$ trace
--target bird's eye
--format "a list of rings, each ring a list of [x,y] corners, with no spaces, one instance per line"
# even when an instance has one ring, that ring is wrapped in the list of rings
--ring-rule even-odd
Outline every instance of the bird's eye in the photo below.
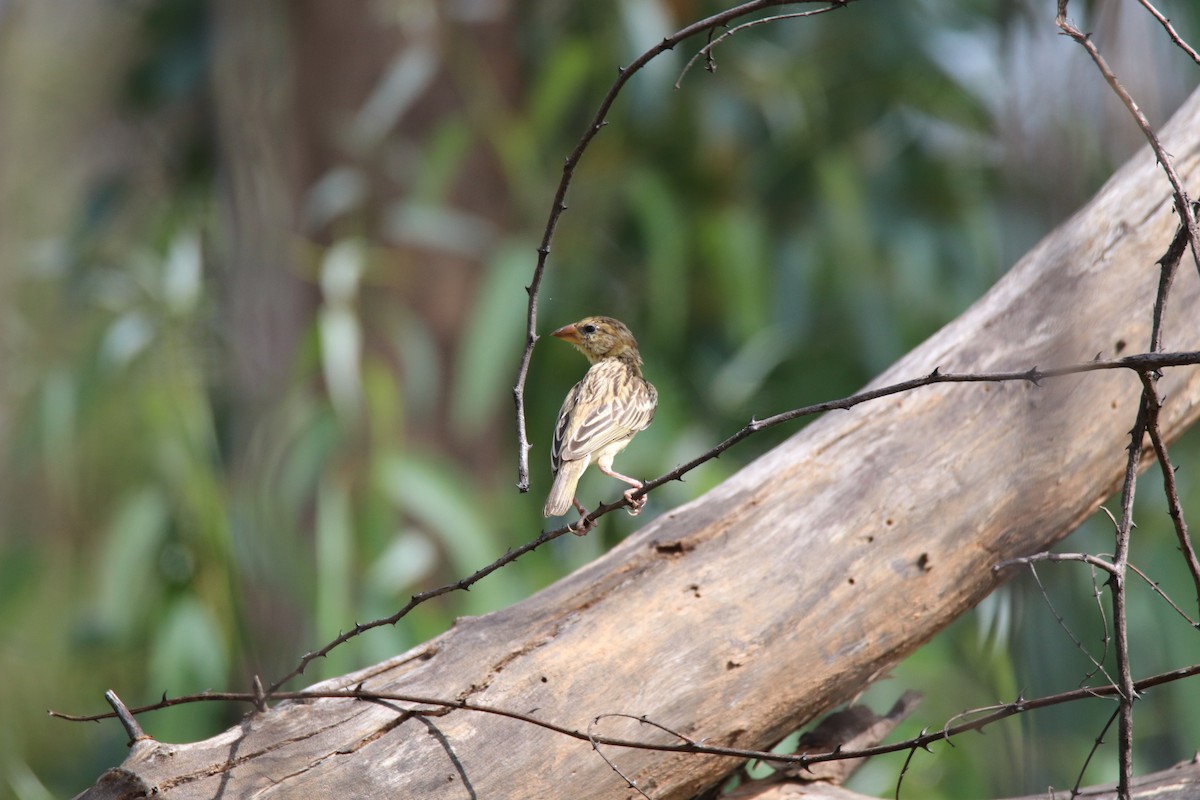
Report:
[[[595,333],[597,329],[594,324],[589,323],[584,325],[580,328],[581,332],[586,335],[590,335]]]

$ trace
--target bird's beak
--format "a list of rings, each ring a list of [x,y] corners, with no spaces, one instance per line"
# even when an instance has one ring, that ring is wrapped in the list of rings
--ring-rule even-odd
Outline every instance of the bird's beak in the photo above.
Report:
[[[552,336],[563,340],[569,343],[579,345],[582,341],[579,331],[574,324],[569,324],[558,329],[552,332]]]

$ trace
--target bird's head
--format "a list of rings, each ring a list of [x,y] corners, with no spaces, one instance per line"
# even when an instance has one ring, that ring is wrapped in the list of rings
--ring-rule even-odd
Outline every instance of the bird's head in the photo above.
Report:
[[[627,326],[614,318],[602,316],[592,316],[555,330],[552,335],[572,344],[584,354],[592,364],[605,359],[620,358],[640,365],[641,360],[636,341]]]

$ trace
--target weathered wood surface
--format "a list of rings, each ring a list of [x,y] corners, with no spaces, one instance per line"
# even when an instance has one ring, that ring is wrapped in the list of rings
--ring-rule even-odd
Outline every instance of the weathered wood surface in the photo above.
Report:
[[[659,517],[603,557],[517,605],[490,615],[462,620],[445,634],[389,661],[323,685],[454,698],[519,710],[581,730],[599,713],[641,714],[699,740],[742,747],[763,747],[858,691],[995,588],[994,563],[1047,548],[1087,517],[1117,486],[1140,389],[1134,374],[1106,371],[1034,387],[1023,383],[935,386],[825,416],[699,499]],[[423,719],[399,714],[397,708],[340,699],[280,705],[210,740],[184,745],[139,742],[122,766],[165,797],[623,798],[635,795],[587,744],[510,719],[463,711]],[[1165,179],[1145,150],[1122,168],[1090,204],[1037,246],[979,302],[876,380],[877,385],[942,371],[1020,370],[1141,351],[1147,343],[1159,258],[1177,226]],[[690,798],[734,766],[730,759],[608,748],[618,767],[656,798]],[[1167,350],[1200,349],[1200,281],[1189,259],[1174,288],[1165,341]],[[1175,437],[1200,414],[1200,368],[1182,367],[1166,372],[1163,425]],[[1164,133],[1164,144],[1192,188],[1200,170],[1200,99],[1197,94]],[[607,720],[597,733],[670,741],[666,735],[635,723]]]
[[[1194,759],[1159,772],[1135,778],[1131,786],[1131,800],[1200,800],[1200,762]],[[759,787],[749,786],[745,791],[735,791],[728,800],[875,800],[870,797],[835,785],[815,783],[800,784],[793,783]],[[1081,789],[1079,794],[1073,796],[1069,788],[1053,792],[1047,791],[1010,800],[1117,800],[1118,796],[1115,786],[1102,786]]]

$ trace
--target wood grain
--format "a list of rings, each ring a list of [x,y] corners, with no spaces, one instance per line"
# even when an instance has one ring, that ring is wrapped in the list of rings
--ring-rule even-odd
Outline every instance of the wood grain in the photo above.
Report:
[[[606,711],[645,715],[690,737],[738,747],[761,748],[851,696],[996,588],[994,563],[1047,548],[1089,516],[1117,485],[1140,390],[1134,374],[1103,372],[1053,381],[1040,388],[1022,384],[937,385],[825,416],[692,503],[662,515],[595,562],[507,610],[458,622],[448,633],[391,660],[323,685],[456,698],[510,708],[582,730]],[[137,743],[121,768],[167,797],[620,798],[636,796],[587,744],[513,720],[464,711],[417,717],[396,706],[339,700],[281,704],[210,740],[184,745]],[[1159,258],[1177,227],[1166,180],[1145,150],[1119,171],[1092,202],[1028,253],[983,299],[874,381],[875,386],[942,371],[1020,370],[1139,352],[1148,340]],[[736,765],[728,758],[608,749],[621,769],[654,798],[690,798]],[[1174,288],[1164,344],[1167,350],[1200,350],[1200,279],[1187,261]],[[1162,381],[1164,430],[1175,438],[1200,415],[1200,368],[1169,369]],[[1196,186],[1200,162],[1200,95],[1194,95],[1162,136],[1188,186]],[[595,732],[669,742],[668,735],[633,721],[605,720]]]
[[[1131,786],[1131,800],[1198,800],[1200,796],[1200,761],[1193,760],[1135,779]],[[875,800],[868,796],[848,790],[840,786],[819,783],[801,784],[793,783],[773,786],[751,787],[746,791],[738,791],[729,796],[727,800]],[[1010,800],[1119,800],[1115,786],[1083,788],[1077,797],[1072,799],[1070,789],[1052,793],[1048,791]]]

